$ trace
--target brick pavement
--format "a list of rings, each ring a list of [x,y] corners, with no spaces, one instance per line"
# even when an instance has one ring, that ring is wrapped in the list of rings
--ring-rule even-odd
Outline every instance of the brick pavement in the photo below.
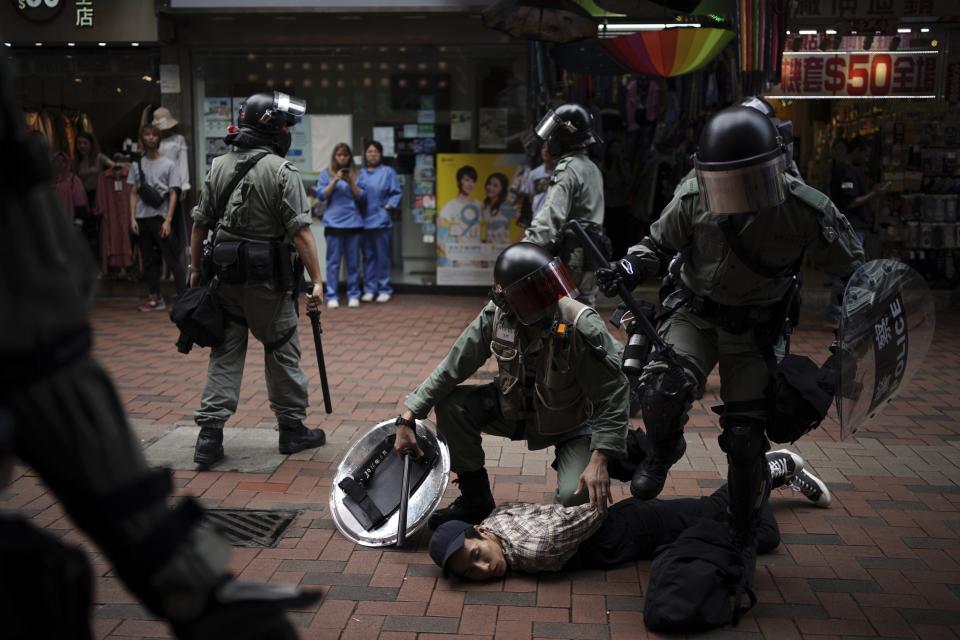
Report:
[[[316,586],[325,593],[319,606],[292,614],[304,638],[555,638],[612,639],[646,637],[641,612],[650,563],[644,561],[612,571],[584,571],[537,578],[512,574],[503,580],[479,584],[443,580],[425,552],[427,535],[417,535],[408,550],[371,550],[348,543],[334,530],[326,507],[333,464],[360,429],[396,413],[401,397],[428,373],[482,302],[476,298],[401,295],[390,304],[324,312],[325,350],[336,412],[323,415],[309,328],[304,319],[300,331],[315,410],[307,423],[327,429],[328,446],[291,456],[271,474],[176,471],[177,493],[197,495],[207,506],[296,509],[301,512],[276,549],[235,549],[232,568],[244,577]],[[864,428],[854,440],[840,443],[832,420],[795,447],[832,488],[835,502],[829,511],[813,508],[791,491],[773,496],[784,544],[759,561],[756,584],[760,605],[735,629],[710,634],[717,637],[813,638],[950,638],[960,636],[960,448],[960,399],[955,392],[960,373],[960,313],[940,317],[936,342],[923,371],[879,419]],[[138,314],[130,301],[102,301],[95,310],[96,352],[116,380],[130,417],[146,443],[191,418],[204,382],[206,351],[180,356],[174,350],[175,332],[164,314]],[[89,547],[31,471],[20,469],[12,486],[0,495],[0,506],[27,514],[37,523],[91,549],[96,577],[96,638],[168,638],[167,627],[151,618],[123,588],[104,559]],[[718,378],[712,376],[704,400],[694,405],[687,431],[688,451],[672,473],[664,494],[690,496],[709,492],[722,481],[725,462],[715,440],[716,420],[708,407],[717,402]],[[550,500],[556,481],[546,452],[527,452],[523,445],[491,437],[484,441],[497,500]],[[273,428],[263,382],[262,349],[256,344],[248,355],[240,411],[227,428]],[[796,352],[824,355],[828,334],[805,329],[794,343]],[[627,487],[615,482],[614,496],[627,496]],[[488,364],[477,376],[489,380],[494,369]]]

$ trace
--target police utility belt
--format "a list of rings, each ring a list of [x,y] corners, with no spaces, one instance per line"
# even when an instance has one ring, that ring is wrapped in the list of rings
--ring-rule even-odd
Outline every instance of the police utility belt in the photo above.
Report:
[[[226,284],[263,283],[273,282],[279,290],[287,290],[294,286],[294,272],[291,259],[291,248],[289,244],[278,241],[264,241],[232,238],[215,240],[211,256],[211,269],[220,282]]]

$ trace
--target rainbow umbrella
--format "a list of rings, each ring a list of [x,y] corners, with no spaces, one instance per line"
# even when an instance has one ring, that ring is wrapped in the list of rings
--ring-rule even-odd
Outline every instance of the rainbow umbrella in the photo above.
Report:
[[[618,62],[638,74],[665,77],[683,75],[700,69],[712,60],[733,38],[735,34],[730,30],[715,28],[673,28],[657,31],[639,32],[600,41],[603,48]]]

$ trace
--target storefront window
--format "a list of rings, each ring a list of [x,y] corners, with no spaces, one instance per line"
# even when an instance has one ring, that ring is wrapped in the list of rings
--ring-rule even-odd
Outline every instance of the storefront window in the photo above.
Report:
[[[143,109],[150,104],[159,104],[158,52],[148,49],[137,51],[27,51],[15,53],[18,98],[32,127],[44,132],[53,150],[73,153],[73,141],[78,130],[93,131],[98,137],[102,150],[109,155],[122,150],[126,139],[136,141]]]
[[[195,50],[196,167],[202,172],[215,156],[227,150],[221,139],[245,96],[264,90],[279,90],[307,100],[308,116],[295,130],[294,146],[288,158],[298,166],[307,185],[313,187],[319,173],[329,164],[334,143],[348,142],[359,162],[364,143],[374,138],[384,144],[386,160],[401,176],[405,189],[399,223],[394,225],[394,280],[399,283],[434,284],[436,272],[436,189],[433,174],[416,169],[434,163],[435,154],[464,153],[522,153],[521,133],[528,125],[526,48],[522,45],[382,46]]]

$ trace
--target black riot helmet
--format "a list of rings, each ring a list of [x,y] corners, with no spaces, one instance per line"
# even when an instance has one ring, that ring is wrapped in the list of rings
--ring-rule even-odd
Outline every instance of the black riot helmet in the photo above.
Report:
[[[249,128],[261,133],[270,134],[278,133],[286,127],[293,126],[296,122],[296,118],[304,115],[306,111],[306,101],[292,97],[287,94],[279,92],[263,92],[252,95],[245,100],[240,110],[238,125],[241,129]]]
[[[548,144],[548,150],[556,158],[568,153],[586,148],[593,144],[603,142],[595,130],[595,121],[593,115],[586,109],[579,104],[567,103],[549,111],[541,120],[534,132],[534,137]]]
[[[502,310],[515,315],[524,325],[533,325],[549,317],[558,301],[565,296],[576,297],[578,292],[571,273],[563,263],[538,245],[526,241],[510,245],[499,254],[494,269],[494,286],[490,297]]]
[[[779,118],[773,106],[764,98],[757,96],[754,96],[743,99],[740,103],[741,106],[750,107],[762,113],[770,119],[782,139],[783,144],[785,145],[788,162],[793,159],[793,152],[794,134],[792,121]]]
[[[786,163],[785,149],[783,141],[771,120],[755,108],[735,106],[720,111],[709,120],[702,131],[694,161],[702,202],[711,213],[722,214],[751,213],[782,204],[786,198],[784,174]]]
[[[759,111],[769,118],[773,119],[777,117],[775,109],[769,101],[759,96],[752,96],[744,99],[740,102],[740,106],[749,107]]]

